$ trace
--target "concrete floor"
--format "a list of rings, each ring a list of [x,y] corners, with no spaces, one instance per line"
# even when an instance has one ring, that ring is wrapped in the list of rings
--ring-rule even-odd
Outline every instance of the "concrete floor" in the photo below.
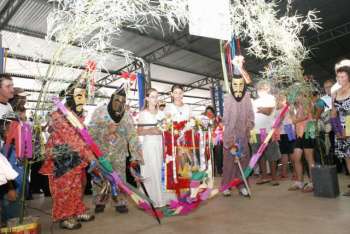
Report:
[[[130,206],[130,213],[124,215],[118,214],[110,207],[102,214],[97,215],[95,221],[84,224],[80,230],[74,231],[59,230],[58,224],[51,225],[50,217],[33,209],[28,210],[30,214],[41,216],[42,233],[56,233],[88,234],[97,233],[110,234],[114,233],[131,234],[153,234],[194,233],[198,234],[221,233],[257,234],[261,233],[274,234],[350,234],[350,197],[340,196],[336,199],[320,198],[315,197],[311,194],[304,194],[299,191],[295,192],[286,191],[292,182],[283,180],[280,186],[273,187],[269,184],[252,186],[253,198],[249,199],[238,196],[235,191],[231,197],[224,197],[220,195],[208,201],[190,215],[166,218],[162,219],[162,225],[158,225],[155,219],[139,210],[135,206]],[[50,199],[40,198],[28,202],[28,206],[42,209],[50,213]],[[350,178],[340,175],[340,184],[342,192],[350,182]],[[88,205],[92,198],[87,197]]]

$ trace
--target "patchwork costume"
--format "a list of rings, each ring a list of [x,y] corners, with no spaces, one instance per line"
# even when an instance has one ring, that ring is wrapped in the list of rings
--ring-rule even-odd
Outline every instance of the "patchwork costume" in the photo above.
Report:
[[[112,95],[110,103],[106,105],[97,108],[93,113],[91,121],[89,124],[89,132],[96,142],[100,147],[106,158],[112,165],[114,170],[120,173],[121,178],[125,181],[126,169],[126,160],[129,155],[128,150],[129,149],[131,156],[131,161],[137,161],[142,162],[142,150],[139,142],[137,133],[131,115],[127,112],[124,111],[124,107],[120,107],[119,104],[124,105],[126,104],[117,100],[114,102],[118,104],[118,108],[113,108],[113,102],[116,96],[124,98],[126,93],[118,91]],[[109,187],[110,186],[106,180],[102,181],[102,186],[97,183],[93,183],[94,202],[102,211],[105,205],[108,201],[112,191],[112,196],[116,210],[122,213],[127,212],[127,205],[125,197],[119,192],[117,188],[112,188],[113,192]],[[115,115],[116,112],[119,113]]]

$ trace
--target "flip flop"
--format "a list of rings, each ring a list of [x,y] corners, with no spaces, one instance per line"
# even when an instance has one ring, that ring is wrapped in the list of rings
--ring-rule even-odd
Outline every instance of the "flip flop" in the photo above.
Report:
[[[277,186],[281,184],[277,181],[272,181],[269,183],[273,186]]]

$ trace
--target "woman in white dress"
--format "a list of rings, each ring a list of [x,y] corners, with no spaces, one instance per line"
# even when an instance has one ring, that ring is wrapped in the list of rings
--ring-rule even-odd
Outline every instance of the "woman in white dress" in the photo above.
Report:
[[[138,135],[143,136],[142,151],[143,149],[144,164],[141,168],[141,174],[144,179],[144,183],[147,190],[151,198],[154,202],[155,207],[162,207],[166,205],[170,200],[175,199],[175,194],[168,193],[163,191],[162,184],[162,171],[163,153],[162,132],[155,126],[142,126],[142,124],[148,125],[149,124],[157,124],[158,121],[162,119],[163,113],[158,110],[158,93],[156,89],[150,88],[146,94],[145,101],[145,106],[144,110],[140,113],[139,118],[139,122]]]
[[[173,121],[179,122],[183,121],[187,121],[192,117],[192,113],[191,109],[189,105],[183,103],[183,98],[184,94],[183,87],[179,85],[173,85],[171,91],[172,103],[166,105],[165,110],[164,108],[165,115],[169,116],[171,117]]]

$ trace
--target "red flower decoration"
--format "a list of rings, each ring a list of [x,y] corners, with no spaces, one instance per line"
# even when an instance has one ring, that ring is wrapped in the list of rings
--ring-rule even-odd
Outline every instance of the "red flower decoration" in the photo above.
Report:
[[[92,72],[96,70],[96,62],[91,60],[90,60],[86,63],[86,69],[88,72]]]

